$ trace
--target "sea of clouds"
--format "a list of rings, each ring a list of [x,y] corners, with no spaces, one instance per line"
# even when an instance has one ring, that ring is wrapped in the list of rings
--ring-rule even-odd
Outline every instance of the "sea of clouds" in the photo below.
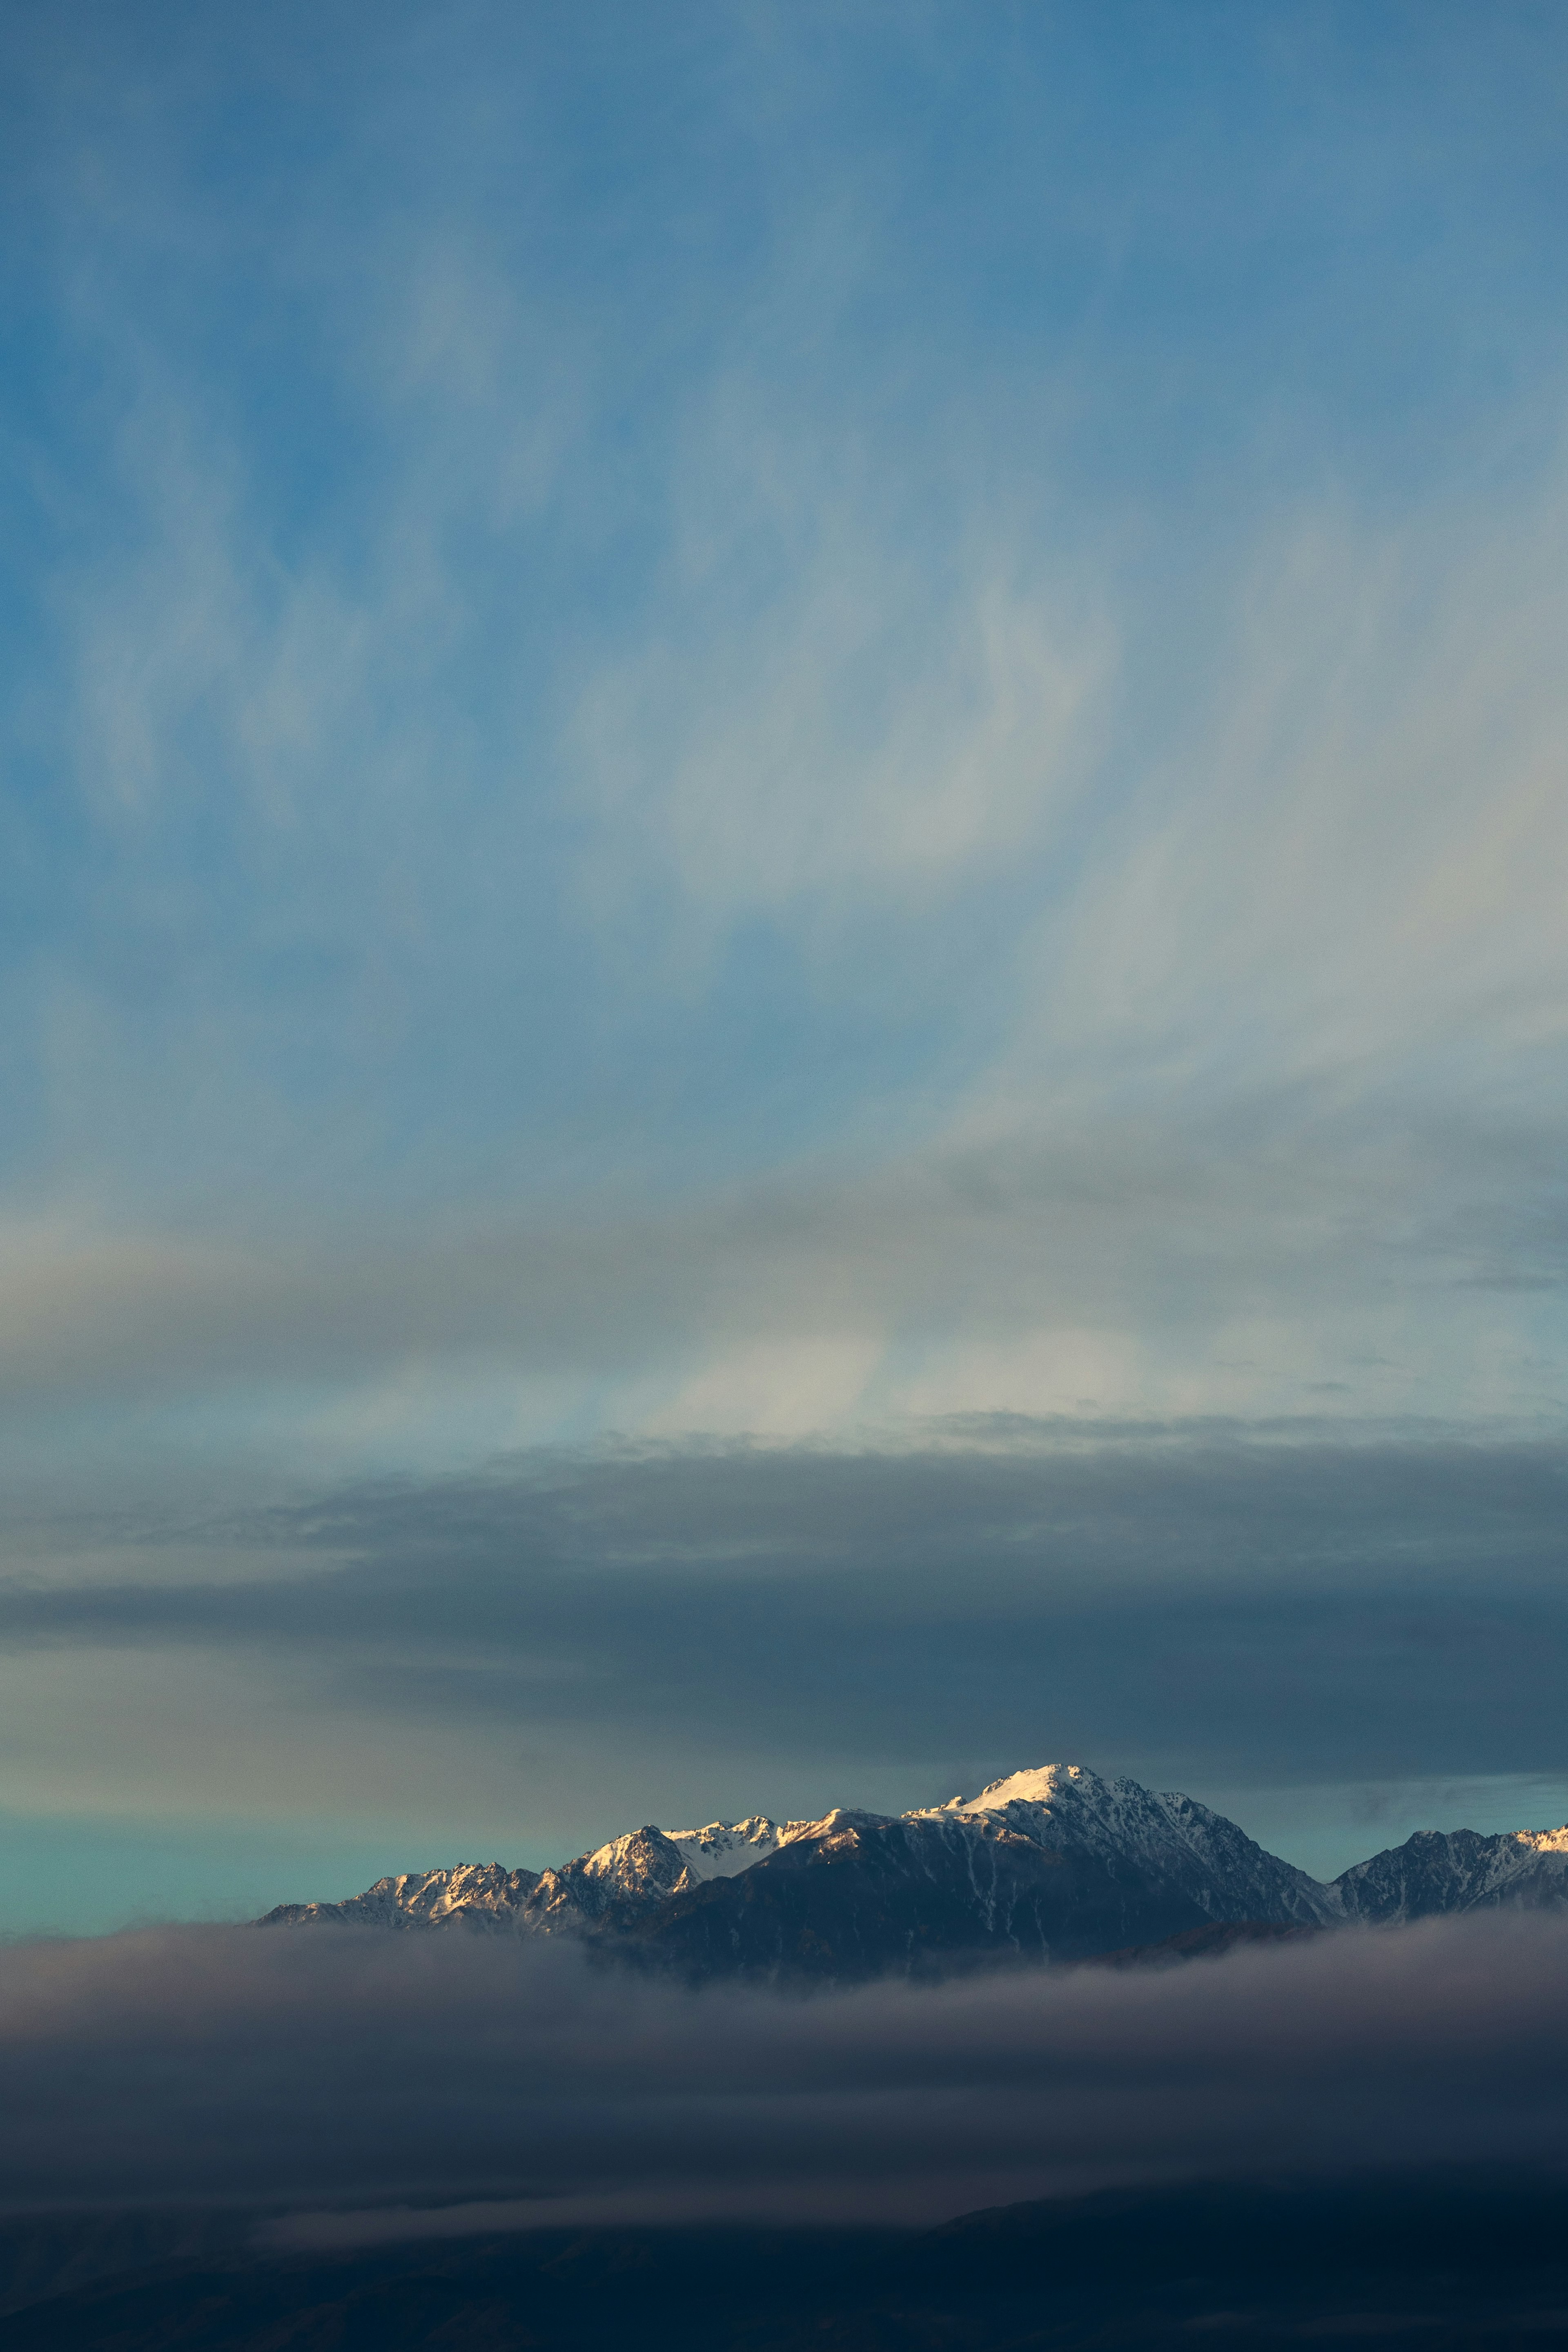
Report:
[[[503,2227],[697,2220],[929,2221],[982,2206],[1121,2182],[1326,2175],[1409,2164],[1568,2161],[1568,1921],[1501,1914],[1381,1931],[1348,1931],[1164,1970],[1016,1970],[918,1989],[896,1981],[805,1996],[723,1988],[695,1990],[594,1961],[578,1948],[478,1937],[178,1927],[0,1949],[0,2035],[8,2095],[0,2116],[0,2208],[7,2211],[202,2204],[254,2209],[265,2242],[328,2245]]]

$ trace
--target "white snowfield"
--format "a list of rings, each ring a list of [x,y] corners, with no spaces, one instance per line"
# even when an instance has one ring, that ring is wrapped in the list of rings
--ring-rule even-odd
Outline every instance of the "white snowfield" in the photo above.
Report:
[[[1321,1926],[1347,1920],[1393,1921],[1505,1904],[1568,1907],[1568,1828],[1485,1836],[1473,1832],[1422,1832],[1324,1885],[1257,1845],[1237,1825],[1180,1792],[1154,1792],[1128,1779],[1106,1780],[1082,1765],[1056,1763],[1016,1772],[967,1797],[892,1817],[837,1808],[820,1820],[777,1822],[763,1815],[669,1832],[649,1824],[542,1874],[475,1863],[383,1879],[363,1894],[338,1903],[279,1906],[267,1923],[294,1925],[330,1920],[403,1927],[466,1927],[531,1934],[593,1933],[715,1879],[739,1876],[799,1840],[900,1824],[939,1824],[981,1844],[1003,1837],[1023,1838],[1054,1855],[1090,1859],[1120,1877],[1173,1887],[1215,1920],[1274,1919]]]
[[[777,1851],[794,1837],[808,1833],[815,1824],[789,1822],[780,1826],[766,1817],[753,1816],[730,1825],[716,1822],[697,1829],[666,1832],[693,1883],[737,1875]]]
[[[764,1816],[752,1816],[730,1825],[717,1821],[695,1830],[661,1832],[680,1855],[691,1884],[737,1875],[794,1842],[830,1832],[836,1825],[849,1821],[863,1822],[892,1818],[836,1808],[818,1820],[793,1820],[778,1823]]]

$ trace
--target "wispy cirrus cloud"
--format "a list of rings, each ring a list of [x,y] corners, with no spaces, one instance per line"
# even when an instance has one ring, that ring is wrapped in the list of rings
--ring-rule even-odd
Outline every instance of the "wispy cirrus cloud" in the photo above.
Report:
[[[1242,1789],[1308,1770],[1447,1780],[1554,1770],[1537,1668],[1556,1638],[1531,1579],[1548,1520],[1537,1475],[1563,1415],[1562,585],[1561,39],[1543,18],[1236,21],[1218,47],[1201,24],[822,6],[574,16],[383,8],[373,32],[291,3],[246,23],[73,5],[7,23],[6,260],[8,772],[0,848],[0,1455],[30,1518],[8,1554],[62,1613],[16,1675],[13,1761],[40,1801],[160,1801],[241,1720],[269,1805],[396,1786],[444,1837],[483,1772],[503,1819],[618,1826],[628,1785],[809,1787],[831,1719],[791,1597],[836,1493],[866,1547],[832,1553],[886,1661],[852,1759],[885,1801],[939,1761],[1058,1729],[1112,1764],[1184,1757]],[[667,1441],[694,1497],[731,1440],[750,1499],[706,1685],[628,1584],[616,1602],[690,1702],[679,1727],[639,1711],[628,1646],[572,1651],[592,1727],[542,1698],[529,1760],[509,1699],[551,1609],[494,1601],[509,1543],[556,1560],[534,1471],[491,1479],[489,1457],[619,1433]],[[1368,1576],[1363,1651],[1422,1696],[1377,1746],[1375,1689],[1302,1586],[1288,1638],[1270,1566],[1311,1496],[1265,1444],[1160,1489],[1138,1430],[1281,1422],[1339,1419],[1313,1458],[1373,1515],[1334,1538]],[[1026,1662],[1073,1659],[1076,1685],[1009,1679],[998,1576],[1037,1527],[995,1450],[963,1471],[931,1421],[1070,1421],[1116,1472],[1075,1472],[1079,1616],[1008,1588]],[[267,1621],[247,1535],[209,1579],[182,1537],[145,1577],[122,1554],[147,1515],[186,1530],[303,1493],[362,1498],[341,1581],[293,1528]],[[1225,1732],[1189,1740],[1150,1638],[1118,1672],[1101,1569],[1142,1548],[1172,1579],[1149,1617]],[[973,1592],[946,1686],[895,1606],[897,1525],[921,1559],[920,1505]],[[1468,1430],[1494,1503],[1457,1506],[1468,1578],[1407,1642],[1380,1533],[1389,1510],[1435,1578]],[[401,1469],[406,1511],[472,1516],[473,1556],[408,1572],[365,1481]],[[766,1688],[748,1576],[774,1554],[797,1695]],[[566,1479],[590,1522],[618,1479],[658,1527],[668,1488],[611,1451]],[[679,1522],[658,1570],[689,1642],[706,1538]],[[333,1612],[344,1594],[405,1713],[406,1757]],[[1264,1722],[1250,1693],[1296,1643],[1310,1696]],[[1193,1563],[1237,1560],[1236,1527],[1254,1549],[1222,1622]],[[113,1728],[115,1767],[59,1744],[65,1719]],[[616,1704],[666,1761],[604,1745]],[[1462,1706],[1455,1658],[1476,1638],[1487,1687]],[[267,1721],[314,1724],[311,1769]],[[445,1591],[451,1654],[422,1655]]]

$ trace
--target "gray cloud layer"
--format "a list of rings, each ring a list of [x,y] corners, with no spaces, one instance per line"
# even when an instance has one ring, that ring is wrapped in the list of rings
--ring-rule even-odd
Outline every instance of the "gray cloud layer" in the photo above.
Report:
[[[564,1204],[421,1202],[417,1210],[296,1217],[285,1231],[261,1204],[224,1228],[193,1213],[169,1230],[37,1217],[0,1231],[0,1399],[28,1412],[275,1390],[374,1381],[413,1356],[469,1377],[624,1382],[635,1411],[637,1379],[672,1380],[757,1346],[865,1345],[890,1397],[916,1396],[948,1349],[959,1351],[947,1388],[973,1384],[962,1350],[1056,1332],[1081,1360],[1078,1388],[1106,1379],[1119,1408],[1129,1375],[1081,1346],[1090,1330],[1151,1349],[1130,1392],[1156,1400],[1202,1370],[1205,1397],[1300,1401],[1319,1372],[1331,1369],[1342,1396],[1416,1409],[1561,1411],[1564,1372],[1558,1320],[1531,1321],[1528,1303],[1552,1309],[1563,1286],[1564,1222],[1552,1074],[1538,1057],[1468,1094],[1463,1115],[1409,1081],[1391,1093],[1363,1071],[1354,1082],[1193,1074],[1177,1099],[1114,1108],[1069,1091],[1044,1128],[1021,1102],[981,1107],[975,1133],[832,1157],[804,1154],[763,1179],[651,1196],[607,1150],[598,1198]],[[1497,1340],[1499,1301],[1511,1299],[1506,1388],[1493,1399],[1499,1367],[1430,1360],[1427,1328]]]
[[[0,1587],[0,1642],[6,1646],[219,1652],[312,1669],[319,1703],[428,1723],[595,1727],[628,1759],[673,1719],[689,1721],[716,1756],[825,1748],[846,1759],[925,1758],[983,1769],[1057,1754],[1204,1780],[1552,1772],[1564,1766],[1561,1695],[1568,1622],[1562,1568],[1567,1467],[1560,1446],[1383,1432],[1352,1443],[1308,1426],[1251,1435],[1219,1424],[1127,1430],[974,1420],[879,1448],[646,1447],[510,1459],[480,1475],[345,1488],[318,1502],[185,1528],[98,1528],[99,1570],[89,1582],[41,1573]]]
[[[483,2208],[489,2222],[718,2215],[920,2218],[1099,2181],[1273,2170],[1321,2172],[1395,2162],[1568,2158],[1568,1934],[1560,1924],[1518,1916],[1339,1936],[1163,1973],[1023,1974],[923,1990],[888,1985],[807,2000],[675,1990],[585,1964],[576,1952],[480,1940],[184,1929],[0,1951],[0,2003],[8,2090],[0,2126],[0,2197],[8,2206],[184,2200],[373,2210],[282,2225],[298,2241],[473,2225],[474,2214],[388,2216],[398,2200]]]

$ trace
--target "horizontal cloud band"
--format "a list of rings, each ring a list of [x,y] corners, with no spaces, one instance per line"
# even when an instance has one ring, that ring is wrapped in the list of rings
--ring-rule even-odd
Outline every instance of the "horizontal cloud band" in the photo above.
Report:
[[[197,2201],[334,2210],[336,2218],[271,2224],[295,2242],[510,2223],[713,2216],[912,2220],[1101,2182],[1271,2171],[1324,2174],[1373,2164],[1568,2158],[1568,1928],[1518,1916],[1361,1932],[1158,1972],[1014,1972],[924,1990],[891,1984],[807,2000],[673,1990],[590,1965],[577,1952],[479,1940],[178,1929],[0,1953],[0,2033],[9,2089],[0,2129],[0,2200],[9,2207]],[[460,2210],[422,2219],[379,2210],[406,2200]]]
[[[57,1556],[0,1585],[0,1645],[266,1654],[283,1676],[308,1659],[345,1710],[418,1726],[594,1725],[600,1753],[648,1752],[678,1709],[715,1752],[919,1758],[973,1778],[1058,1754],[1185,1785],[1420,1773],[1547,1773],[1561,1766],[1564,1458],[1559,1442],[1486,1442],[1394,1427],[1349,1442],[1308,1423],[1253,1433],[1223,1423],[1115,1425],[972,1417],[879,1446],[664,1445],[513,1456],[484,1473],[340,1488],[306,1506],[170,1526],[109,1524],[57,1531],[96,1555],[89,1578]],[[763,1785],[741,1810],[794,1802]],[[866,1801],[847,1783],[820,1801]],[[902,1803],[952,1792],[912,1786]]]

